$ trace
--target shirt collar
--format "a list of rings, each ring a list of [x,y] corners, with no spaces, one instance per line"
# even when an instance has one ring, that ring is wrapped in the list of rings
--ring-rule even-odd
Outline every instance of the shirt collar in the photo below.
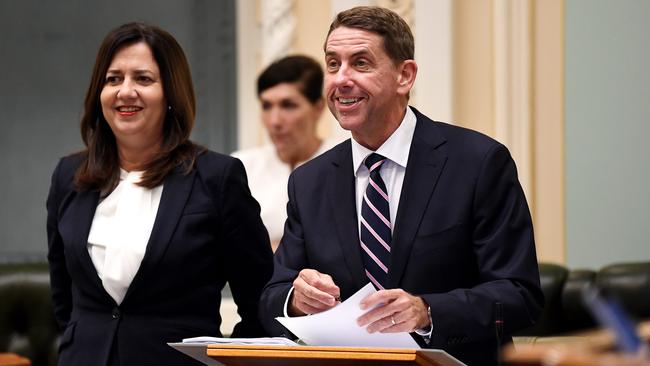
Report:
[[[120,181],[126,180],[133,183],[136,183],[140,181],[142,176],[144,173],[144,171],[127,171],[121,168],[120,169]]]
[[[385,157],[391,161],[406,169],[412,139],[414,134],[416,122],[416,116],[408,106],[406,112],[402,121],[399,126],[379,148],[375,152]],[[361,145],[352,138],[351,140],[353,164],[355,178],[359,171],[359,169],[368,155],[374,152],[373,151]]]

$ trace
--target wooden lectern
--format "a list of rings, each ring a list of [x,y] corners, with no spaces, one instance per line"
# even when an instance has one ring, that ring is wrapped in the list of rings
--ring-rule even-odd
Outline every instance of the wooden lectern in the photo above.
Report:
[[[360,365],[373,366],[396,365],[409,366],[413,365],[426,366],[457,366],[463,364],[443,351],[434,350],[398,349],[372,348],[333,347],[299,346],[221,345],[216,344],[207,346],[207,356],[228,366],[296,366],[300,365],[321,366],[347,366]]]
[[[30,366],[31,364],[30,360],[26,358],[10,353],[0,353],[0,366]]]

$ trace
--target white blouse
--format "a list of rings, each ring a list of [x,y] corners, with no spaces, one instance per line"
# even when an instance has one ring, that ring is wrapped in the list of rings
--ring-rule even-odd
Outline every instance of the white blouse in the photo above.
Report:
[[[292,170],[290,165],[280,160],[273,144],[268,144],[259,147],[233,152],[231,155],[241,160],[245,167],[251,193],[261,206],[260,216],[269,234],[271,242],[279,242],[283,234],[285,221],[287,217],[286,206],[288,201],[287,184]],[[328,150],[340,141],[331,139],[322,140],[320,147],[308,161]]]
[[[163,186],[158,186],[152,189],[141,187],[137,185],[143,173],[138,171],[127,172],[121,169],[120,174],[120,182],[113,192],[103,199],[97,206],[88,239],[88,250],[98,275],[106,292],[120,305],[131,283],[141,264],[153,226],[162,194]]]

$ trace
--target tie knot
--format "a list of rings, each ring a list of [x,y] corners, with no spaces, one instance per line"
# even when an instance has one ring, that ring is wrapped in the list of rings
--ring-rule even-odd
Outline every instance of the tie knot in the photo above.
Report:
[[[369,170],[371,172],[381,167],[381,165],[385,162],[386,158],[381,155],[376,153],[372,153],[366,158],[365,163],[366,166]]]

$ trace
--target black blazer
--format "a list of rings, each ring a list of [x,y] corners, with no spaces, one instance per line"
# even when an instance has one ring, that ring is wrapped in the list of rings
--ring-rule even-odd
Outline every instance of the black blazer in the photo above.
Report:
[[[503,145],[480,133],[431,120],[414,109],[417,118],[393,234],[388,278],[390,288],[400,288],[420,296],[430,305],[433,329],[430,347],[444,349],[470,365],[495,363],[497,346],[495,338],[495,303],[502,303],[506,334],[533,324],[541,310],[544,298],[540,288],[531,219],[526,201],[518,180],[515,165],[508,151]],[[355,185],[350,141],[348,140],[295,170],[289,181],[288,217],[283,238],[275,257],[275,270],[272,278],[265,288],[261,300],[261,320],[270,332],[278,334],[284,331],[273,318],[282,315],[285,299],[298,272],[304,268],[311,268],[330,275],[341,290],[342,299],[347,298],[367,283],[360,250],[355,201]]]
[[[198,157],[194,169],[186,176],[178,169],[165,179],[160,204],[143,261],[120,306],[105,291],[93,265],[87,249],[87,239],[99,196],[99,191],[76,192],[73,186],[73,176],[82,159],[78,154],[61,159],[53,174],[47,205],[48,258],[50,265],[52,293],[56,319],[65,328],[60,347],[59,364],[67,366],[97,366],[118,363],[122,365],[201,365],[165,344],[200,335],[219,336],[221,291],[228,281],[242,321],[235,326],[233,337],[265,335],[257,315],[258,303],[261,289],[272,273],[272,254],[267,233],[259,216],[259,206],[250,194],[243,166],[239,160],[207,151]]]

